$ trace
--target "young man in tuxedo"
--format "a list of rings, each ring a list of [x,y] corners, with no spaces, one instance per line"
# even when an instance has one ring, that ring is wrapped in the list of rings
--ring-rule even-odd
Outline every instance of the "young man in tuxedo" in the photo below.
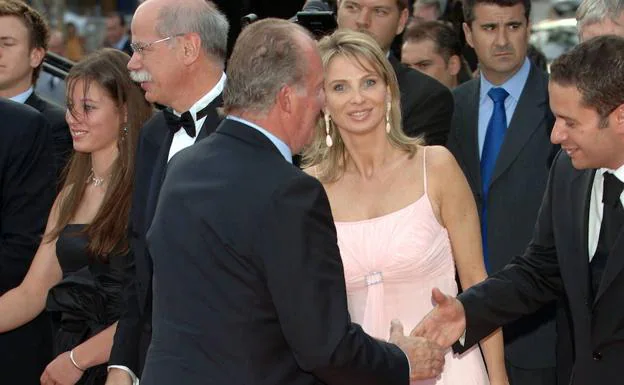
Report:
[[[554,160],[532,239],[522,256],[516,258],[504,269],[454,299],[434,290],[433,299],[439,304],[412,333],[434,339],[444,346],[452,345],[466,331],[456,348],[463,350],[501,326],[533,312],[566,295],[570,309],[572,330],[571,337],[575,355],[570,385],[620,383],[624,361],[624,313],[620,305],[624,289],[624,209],[622,205],[624,185],[624,71],[615,69],[624,68],[624,37],[603,36],[586,41],[558,58],[552,65],[549,85],[550,105],[556,118],[550,140],[562,148]]]
[[[383,50],[388,53],[389,60],[395,71],[401,93],[401,111],[403,119],[403,130],[410,136],[423,136],[427,145],[445,145],[450,127],[451,118],[453,113],[453,99],[449,89],[436,80],[408,67],[400,62],[390,50],[393,40],[403,32],[409,15],[408,0],[343,0],[338,3],[337,20],[338,27],[367,32],[373,36]]]
[[[33,108],[0,97],[0,116],[2,120],[0,132],[0,295],[19,285],[26,274],[40,242],[55,195],[55,172],[50,149],[50,134],[48,125],[44,117]],[[39,385],[41,375],[52,358],[52,327],[46,314],[43,313],[32,321],[12,331],[0,334],[0,377],[3,383],[10,384]]]
[[[148,101],[168,106],[165,110],[156,114],[142,129],[137,152],[134,188],[129,232],[131,249],[135,259],[135,276],[129,286],[127,310],[119,321],[110,360],[108,385],[130,384],[140,376],[152,332],[152,260],[146,245],[145,236],[151,224],[161,185],[170,159],[178,152],[205,138],[214,131],[220,120],[217,110],[222,104],[221,94],[225,81],[224,66],[227,47],[228,21],[211,3],[203,0],[150,0],[137,7],[131,26],[133,55],[128,65],[134,80],[140,82]]]
[[[17,102],[27,104],[41,112],[49,124],[51,132],[51,143],[58,180],[54,184],[59,185],[61,173],[72,151],[72,142],[68,126],[65,120],[65,111],[59,106],[39,97],[33,90],[41,70],[48,43],[49,35],[48,27],[43,16],[31,7],[20,0],[0,0],[0,43],[2,51],[0,58],[0,64],[3,68],[0,72],[0,97],[5,97]]]
[[[247,26],[238,38],[228,65],[228,85],[224,92],[224,110],[228,115],[211,137],[182,153],[170,162],[147,241],[154,263],[154,332],[141,381],[142,385],[169,385],[181,379],[186,385],[249,384],[264,385],[409,384],[409,359],[412,380],[434,377],[442,370],[443,352],[425,339],[405,338],[399,325],[393,324],[391,339],[396,345],[376,340],[364,333],[360,326],[351,323],[347,308],[344,275],[328,200],[321,183],[292,165],[292,154],[301,150],[311,139],[324,99],[323,68],[316,43],[302,27],[284,20],[266,19]]]

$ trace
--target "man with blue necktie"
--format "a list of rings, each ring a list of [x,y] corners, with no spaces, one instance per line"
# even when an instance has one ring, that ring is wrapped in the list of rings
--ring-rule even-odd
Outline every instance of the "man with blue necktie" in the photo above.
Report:
[[[548,77],[526,58],[529,33],[530,0],[503,1],[499,0],[467,0],[464,7],[465,22],[463,26],[467,41],[475,50],[479,60],[480,76],[454,89],[455,109],[447,146],[455,156],[472,188],[481,219],[484,258],[489,273],[495,273],[508,264],[513,256],[521,254],[531,237],[556,147],[550,143],[549,137],[554,121],[548,102]],[[524,317],[504,328],[506,362],[511,385],[552,385],[556,383],[555,360],[555,306],[550,306],[530,316]]]

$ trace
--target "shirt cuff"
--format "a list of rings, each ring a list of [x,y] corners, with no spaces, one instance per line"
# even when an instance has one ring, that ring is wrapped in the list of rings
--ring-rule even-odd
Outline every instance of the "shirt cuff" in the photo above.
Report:
[[[404,354],[406,358],[407,359],[409,372],[408,374],[411,378],[411,364],[409,358],[405,352],[401,349],[400,349]]]
[[[132,385],[139,385],[139,380],[132,370],[125,366],[119,365],[109,365],[107,369],[109,370],[112,369],[119,369],[124,371],[128,373],[131,378],[132,382]]]

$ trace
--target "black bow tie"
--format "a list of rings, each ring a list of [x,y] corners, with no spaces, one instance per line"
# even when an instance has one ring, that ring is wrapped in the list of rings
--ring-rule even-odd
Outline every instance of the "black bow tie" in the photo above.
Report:
[[[194,138],[196,135],[195,123],[190,112],[185,112],[180,116],[175,115],[170,108],[165,108],[164,113],[165,119],[169,128],[171,132],[175,134],[180,128],[184,128],[184,129],[189,136]],[[210,104],[197,113],[196,118],[198,120],[202,119],[203,117],[207,116],[209,110]]]

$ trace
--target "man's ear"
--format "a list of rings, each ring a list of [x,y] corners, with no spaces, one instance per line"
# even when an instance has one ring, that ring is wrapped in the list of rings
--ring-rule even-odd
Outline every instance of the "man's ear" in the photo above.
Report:
[[[294,89],[287,85],[285,85],[278,91],[276,99],[276,104],[281,111],[288,113],[292,113],[293,109],[293,105]]]
[[[409,11],[407,7],[401,11],[400,16],[395,35],[397,35],[401,34],[404,30],[409,17]]]
[[[463,25],[462,26],[466,40],[467,43],[474,49],[473,39],[472,32],[470,25],[465,22],[461,24]]]
[[[196,61],[200,54],[202,50],[201,39],[197,33],[189,33],[182,37],[184,63],[188,65]]]
[[[456,55],[452,55],[449,59],[447,65],[449,73],[453,76],[457,76],[461,68],[461,61],[460,57]]]
[[[45,49],[39,47],[37,48],[33,48],[30,53],[30,65],[32,69],[36,68],[41,65],[46,53]]]
[[[614,115],[615,113],[615,120],[617,131],[622,134],[624,134],[624,104],[620,104],[613,112]]]

